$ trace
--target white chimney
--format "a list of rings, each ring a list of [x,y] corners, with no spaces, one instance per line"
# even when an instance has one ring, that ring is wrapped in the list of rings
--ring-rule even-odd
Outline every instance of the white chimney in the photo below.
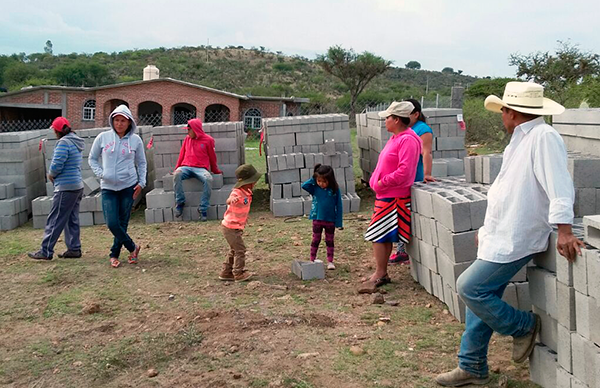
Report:
[[[159,70],[156,66],[152,65],[147,65],[143,70],[143,81],[157,79],[159,78]]]

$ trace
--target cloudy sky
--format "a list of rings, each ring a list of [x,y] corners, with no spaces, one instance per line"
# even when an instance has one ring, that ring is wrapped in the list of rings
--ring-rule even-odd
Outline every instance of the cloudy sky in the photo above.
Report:
[[[1,0],[2,18],[0,22],[0,54],[42,52],[46,41],[52,40],[55,53],[92,53],[98,51],[111,52],[143,48],[197,46],[209,43],[214,46],[241,45],[248,48],[263,46],[272,51],[280,51],[289,55],[297,54],[310,58],[338,44],[359,52],[368,51],[393,61],[395,66],[403,67],[410,60],[419,61],[424,69],[439,70],[447,66],[477,76],[514,76],[515,69],[507,65],[510,53],[526,54],[537,51],[554,51],[558,40],[570,41],[586,51],[600,52],[600,34],[597,29],[600,18],[600,0],[575,0],[568,2],[553,0],[507,0],[496,2],[480,0],[303,0],[296,1],[242,0],[178,0],[162,1],[106,0],[84,1],[50,0]]]

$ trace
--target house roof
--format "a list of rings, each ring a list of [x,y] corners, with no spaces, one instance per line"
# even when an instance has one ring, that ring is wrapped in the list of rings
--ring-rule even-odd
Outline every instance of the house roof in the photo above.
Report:
[[[167,77],[150,80],[140,80],[101,86],[93,87],[75,87],[50,85],[44,86],[26,87],[20,90],[8,93],[0,94],[0,98],[7,96],[11,96],[30,92],[38,90],[51,90],[89,92],[114,88],[126,87],[136,85],[160,82],[170,82],[211,92],[243,100],[255,100],[276,101],[299,102],[297,103],[309,102],[309,98],[283,97],[271,97],[261,96],[241,95],[188,82],[170,78]]]

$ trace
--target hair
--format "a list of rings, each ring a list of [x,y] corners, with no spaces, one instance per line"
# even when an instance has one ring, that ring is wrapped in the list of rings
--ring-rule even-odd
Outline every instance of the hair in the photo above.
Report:
[[[55,130],[55,132],[57,135],[57,136],[59,139],[68,134],[72,132],[72,129],[68,126],[65,124],[62,129],[63,130],[59,131]]]
[[[313,177],[316,180],[320,176],[328,182],[328,188],[332,189],[333,193],[337,193],[339,187],[336,180],[334,170],[331,166],[328,165],[316,164],[314,168],[314,172]]]
[[[409,126],[410,124],[410,118],[408,117],[403,117],[395,115],[393,115],[393,114],[389,116],[391,116],[400,120],[405,126]]]
[[[421,104],[415,99],[412,98],[404,100],[411,103],[412,103],[415,108],[414,109],[411,113],[412,114],[419,112],[419,116],[416,121],[421,121],[425,123],[427,118],[426,117],[422,112],[422,108]]]

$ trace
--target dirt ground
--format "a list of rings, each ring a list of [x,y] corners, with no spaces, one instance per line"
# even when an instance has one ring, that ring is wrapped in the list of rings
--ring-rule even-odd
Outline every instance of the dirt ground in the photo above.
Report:
[[[104,225],[82,229],[83,255],[81,259],[55,259],[49,262],[36,262],[26,257],[26,252],[38,249],[43,232],[28,225],[0,236],[0,386],[13,387],[353,387],[434,387],[435,374],[454,368],[463,326],[450,315],[444,305],[411,279],[408,267],[389,267],[393,282],[383,288],[386,305],[372,304],[373,295],[356,295],[355,288],[360,278],[372,272],[371,246],[363,240],[373,202],[367,198],[360,213],[345,216],[345,230],[336,232],[336,271],[328,271],[325,281],[300,281],[289,271],[293,259],[307,259],[311,237],[310,221],[304,218],[276,219],[257,201],[244,237],[248,250],[247,268],[256,274],[248,283],[226,283],[217,279],[227,247],[216,222],[144,225],[142,211],[135,212],[130,227],[131,236],[142,246],[140,264],[113,269],[107,262],[111,236]],[[529,387],[527,365],[516,365],[510,361],[511,339],[494,336],[490,351],[490,362],[494,377],[490,386]],[[57,244],[57,253],[65,249],[62,241]],[[158,374],[150,378],[150,368]]]

